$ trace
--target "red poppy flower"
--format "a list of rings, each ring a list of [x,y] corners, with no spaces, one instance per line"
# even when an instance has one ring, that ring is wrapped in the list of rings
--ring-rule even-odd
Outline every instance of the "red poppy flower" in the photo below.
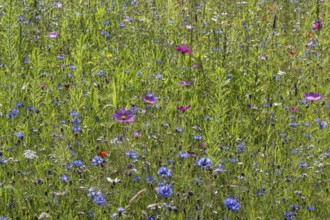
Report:
[[[101,151],[97,154],[101,157],[104,158],[106,155],[107,157],[107,152],[103,151]]]

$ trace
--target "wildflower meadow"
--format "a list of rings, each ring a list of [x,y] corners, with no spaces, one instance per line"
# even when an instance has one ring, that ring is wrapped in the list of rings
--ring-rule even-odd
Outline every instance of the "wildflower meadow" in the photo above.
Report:
[[[224,220],[245,219],[330,220],[330,141],[328,122],[330,118],[330,56],[329,21],[330,5],[328,0],[249,0],[245,1],[213,0],[0,0],[0,220],[51,219],[136,219],[146,220],[167,219],[183,220],[216,219]]]

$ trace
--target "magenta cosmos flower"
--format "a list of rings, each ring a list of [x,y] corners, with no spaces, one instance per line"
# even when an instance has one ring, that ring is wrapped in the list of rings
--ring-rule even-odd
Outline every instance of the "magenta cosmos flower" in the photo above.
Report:
[[[153,104],[152,105],[157,103],[158,97],[156,97],[151,93],[147,93],[146,95],[142,96],[142,97],[144,101],[145,102],[149,104]]]
[[[307,100],[313,101],[314,100],[320,100],[322,97],[320,93],[317,93],[312,92],[308,93],[304,93],[304,99]]]
[[[48,35],[50,38],[56,38],[58,34],[57,32],[49,32]]]
[[[186,106],[181,106],[177,107],[178,110],[183,112],[189,109],[190,107],[190,105]]]
[[[195,82],[193,81],[181,81],[178,83],[182,86],[188,86],[193,84]]]
[[[318,23],[316,23],[312,26],[312,30],[316,30],[320,28],[321,26],[321,21],[320,20],[316,22]]]
[[[187,53],[189,54],[192,53],[192,50],[188,48],[189,47],[184,45],[182,46],[176,46],[176,50],[184,54]]]
[[[135,117],[135,115],[131,112],[133,111],[127,110],[124,108],[119,109],[121,110],[116,110],[114,115],[113,113],[112,117],[118,122],[133,122]]]

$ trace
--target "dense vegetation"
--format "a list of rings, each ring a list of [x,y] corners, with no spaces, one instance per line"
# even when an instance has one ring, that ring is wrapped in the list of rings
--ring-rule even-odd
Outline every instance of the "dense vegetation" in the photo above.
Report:
[[[330,176],[329,117],[330,110],[329,89],[329,5],[327,1],[285,0],[281,1],[259,0],[240,2],[228,0],[167,0],[74,0],[57,2],[46,0],[7,0],[0,2],[0,183],[0,219],[262,219],[328,219],[330,215]]]

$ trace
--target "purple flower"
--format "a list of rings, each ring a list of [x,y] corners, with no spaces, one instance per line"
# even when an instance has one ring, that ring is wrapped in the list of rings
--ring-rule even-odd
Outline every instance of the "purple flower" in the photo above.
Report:
[[[173,194],[173,192],[170,185],[165,185],[161,186],[157,188],[156,189],[157,194],[165,198],[167,198]]]
[[[319,93],[309,92],[311,93],[304,93],[304,99],[307,100],[313,101],[316,100],[320,100],[322,97],[323,96]]]
[[[55,5],[56,8],[62,8],[62,4],[60,2],[56,2]]]
[[[147,93],[146,95],[142,96],[142,97],[144,101],[145,102],[149,104],[153,104],[152,105],[157,103],[158,97],[156,97],[151,93]]]
[[[157,174],[163,177],[164,178],[171,177],[172,175],[171,170],[165,167],[160,167],[158,170]]]
[[[176,51],[183,53],[183,54],[188,53],[188,54],[192,53],[192,50],[188,48],[189,47],[184,45],[182,46],[176,46]]]
[[[229,197],[230,198],[225,199],[224,203],[228,210],[237,211],[240,209],[240,203],[234,199]]]
[[[113,113],[112,117],[118,122],[133,122],[135,117],[135,115],[131,112],[133,111],[127,110],[124,108],[119,109],[121,110],[116,110],[114,115]]]
[[[182,86],[188,86],[193,84],[195,82],[193,81],[181,81],[178,83]]]
[[[320,28],[321,26],[321,21],[320,20],[316,22],[318,23],[316,23],[312,26],[312,30],[316,30]]]
[[[54,39],[55,38],[57,37],[58,33],[56,32],[49,32],[48,35],[49,37]]]
[[[190,105],[186,106],[181,106],[177,107],[178,110],[184,112],[190,108]]]

